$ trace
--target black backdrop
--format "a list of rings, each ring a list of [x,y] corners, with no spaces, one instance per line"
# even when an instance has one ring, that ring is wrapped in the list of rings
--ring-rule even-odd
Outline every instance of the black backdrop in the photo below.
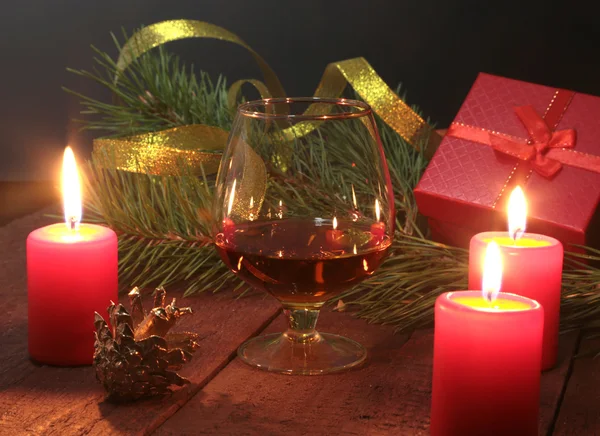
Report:
[[[193,18],[220,25],[236,33],[264,57],[279,76],[289,95],[312,95],[326,63],[363,55],[389,85],[404,83],[410,102],[419,104],[427,115],[443,127],[450,122],[478,72],[483,71],[593,94],[600,95],[599,31],[594,14],[576,2],[563,2],[563,6],[551,6],[550,2],[522,2],[449,0],[343,1],[219,0],[65,0],[61,1],[33,0],[4,1],[0,5],[1,82],[0,90],[0,179],[56,179],[62,149],[68,142],[76,147],[82,156],[91,149],[91,135],[79,133],[70,119],[78,116],[78,100],[60,91],[61,84],[97,96],[103,96],[100,89],[64,71],[66,66],[89,69],[92,64],[89,45],[93,44],[116,55],[108,32],[124,28],[130,32],[140,25],[173,18]],[[240,48],[220,41],[184,41],[172,43],[172,48],[198,67],[213,74],[224,73],[230,82],[239,78],[260,77],[250,55]]]

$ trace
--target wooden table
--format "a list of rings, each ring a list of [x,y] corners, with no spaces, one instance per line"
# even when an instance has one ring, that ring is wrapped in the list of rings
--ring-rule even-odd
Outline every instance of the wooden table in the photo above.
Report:
[[[37,365],[29,360],[27,350],[27,309],[25,259],[25,238],[30,231],[49,222],[40,212],[9,223],[0,228],[0,354],[0,435],[38,434],[75,435],[142,434],[175,435],[220,434],[224,435],[336,435],[428,435],[432,360],[432,330],[423,330],[408,334],[393,334],[391,327],[371,325],[348,314],[324,311],[318,324],[321,330],[348,336],[365,345],[369,351],[369,361],[364,367],[342,374],[312,377],[295,377],[272,374],[250,368],[236,358],[236,349],[244,340],[261,333],[285,328],[277,304],[273,299],[258,295],[236,300],[227,292],[213,295],[205,294],[184,300],[197,312],[195,316],[183,319],[179,328],[197,332],[202,337],[200,347],[192,361],[181,373],[192,381],[191,385],[176,390],[170,395],[122,405],[108,403],[91,367],[61,368]],[[575,333],[561,337],[559,363],[556,368],[543,374],[540,410],[540,434],[573,435],[600,435],[600,359],[584,358],[572,360],[573,355],[600,345]]]

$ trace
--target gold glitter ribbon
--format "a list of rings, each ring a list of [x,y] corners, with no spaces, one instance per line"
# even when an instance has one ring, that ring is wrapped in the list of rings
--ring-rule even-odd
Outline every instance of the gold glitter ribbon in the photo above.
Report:
[[[285,93],[279,80],[274,72],[261,56],[235,34],[221,27],[205,22],[194,20],[185,20],[181,19],[159,22],[143,28],[134,34],[123,46],[117,62],[117,71],[121,73],[138,57],[151,49],[172,41],[193,38],[205,38],[222,40],[236,44],[248,50],[254,58],[261,70],[265,79],[266,86],[273,97],[284,97]],[[114,80],[117,81],[119,76],[117,75]]]
[[[243,79],[235,82],[231,85],[228,94],[228,104],[231,110],[235,110],[238,104],[239,98],[241,91],[242,86],[247,83],[252,85],[259,93],[262,99],[273,97],[273,96],[265,84],[259,80],[251,79]]]
[[[400,136],[416,148],[421,134],[430,133],[430,129],[425,120],[414,111],[403,101],[387,85],[363,57],[359,57],[342,61],[329,63],[313,96],[324,98],[336,98],[342,94],[347,85],[350,85],[365,102],[370,105],[374,112]],[[315,129],[316,125],[310,122],[302,122],[283,131],[287,138],[304,135]],[[306,115],[323,113],[323,108],[318,104],[313,104],[305,111]],[[435,149],[428,147],[428,155],[432,155]]]
[[[215,173],[218,169],[223,148],[229,134],[221,128],[204,125],[188,125],[165,130],[121,138],[110,138],[96,139],[94,143],[93,158],[105,167],[127,171],[160,175],[176,175],[181,173],[180,165],[184,162],[189,165],[189,170],[193,173],[198,173],[201,169],[207,174]]]
[[[224,148],[228,134],[220,128],[201,125],[187,125],[159,132],[148,133],[131,137],[114,139],[107,138],[95,140],[95,155],[114,156],[112,166],[107,159],[106,165],[122,170],[155,174],[175,174],[177,165],[183,158],[192,166],[204,165],[205,173],[215,172],[218,166],[219,152]],[[348,83],[385,123],[416,148],[421,132],[430,132],[427,123],[397,96],[385,83],[366,60],[361,57],[328,64],[314,95],[323,98],[340,97]],[[254,58],[263,73],[265,82],[253,79],[236,81],[230,88],[228,95],[228,104],[232,107],[236,106],[243,84],[248,83],[255,87],[263,98],[286,96],[282,86],[274,72],[261,56],[236,35],[225,29],[209,23],[195,20],[170,20],[153,24],[138,31],[124,44],[118,59],[116,80],[135,59],[151,49],[172,41],[190,38],[210,38],[230,42],[245,48]],[[291,126],[285,134],[290,137],[306,135],[316,127],[309,122]],[[305,112],[309,114],[322,110],[318,105],[311,105]],[[427,150],[430,154],[435,150],[430,146]]]
[[[320,83],[315,93],[317,97],[339,97],[348,83],[364,101],[371,106],[373,110],[380,118],[409,143],[415,146],[422,131],[428,127],[426,122],[404,102],[387,85],[364,58],[360,57],[329,64],[326,68]]]

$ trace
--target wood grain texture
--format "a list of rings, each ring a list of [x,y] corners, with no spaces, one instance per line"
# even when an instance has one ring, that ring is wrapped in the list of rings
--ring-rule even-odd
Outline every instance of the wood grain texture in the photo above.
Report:
[[[60,368],[34,364],[29,359],[27,352],[27,308],[25,262],[25,240],[30,230],[52,221],[37,214],[13,222],[0,230],[0,243],[4,250],[0,257],[0,311],[3,315],[0,320],[0,435],[38,434],[50,435],[111,434],[130,434],[150,432],[168,418],[234,357],[237,348],[243,341],[261,331],[278,314],[278,304],[271,299],[266,299],[261,295],[235,300],[231,294],[211,295],[205,294],[194,298],[180,299],[180,304],[190,305],[197,312],[194,316],[182,319],[178,329],[198,332],[201,338],[200,346],[193,359],[180,373],[192,380],[192,385],[176,390],[172,395],[141,401],[127,405],[116,405],[104,401],[104,391],[96,381],[92,367]],[[171,296],[181,297],[181,293],[173,292]]]
[[[539,435],[547,435],[553,424],[557,409],[560,405],[564,391],[573,363],[573,359],[578,343],[580,332],[572,332],[559,337],[559,349],[556,367],[551,370],[542,373],[540,399],[540,418]]]
[[[600,435],[600,359],[591,355],[584,357],[576,358],[573,363],[573,369],[565,391],[561,407],[556,421],[554,434],[561,436],[593,436]],[[593,339],[584,338],[577,353],[584,354],[600,350],[600,338]]]
[[[368,324],[347,314],[324,311],[318,325],[321,331],[342,334],[356,340],[369,349],[369,362],[362,368],[339,374],[308,377],[279,375],[252,369],[237,359],[228,366],[195,397],[158,430],[158,435],[220,434],[225,435],[318,435],[351,434],[361,435],[376,434],[427,434],[427,422],[417,418],[429,410],[431,336],[429,332],[416,332],[407,344],[408,335],[394,335],[391,328]],[[285,327],[283,317],[279,317],[267,331],[282,331]]]
[[[2,358],[0,360],[0,399],[5,397],[4,391],[10,386],[17,384],[36,368],[29,361],[27,347],[27,302],[26,289],[27,283],[25,258],[26,254],[25,240],[31,230],[51,223],[52,219],[45,217],[44,214],[54,212],[56,209],[48,209],[34,215],[14,221],[8,225],[0,228],[0,245],[3,249],[0,253],[0,314],[0,350]]]
[[[347,434],[368,435],[428,435],[431,387],[433,339],[432,330],[416,331],[405,344],[406,336],[394,335],[388,327],[366,325],[363,321],[350,318],[346,315],[325,313],[320,329],[350,336],[368,347],[371,357],[366,367],[343,374],[320,377],[293,377],[276,375],[255,370],[236,359],[208,384],[201,394],[194,398],[158,430],[159,435],[198,434],[273,434],[299,435],[309,433],[313,435]],[[560,398],[577,338],[577,333],[561,338],[559,364],[554,369],[543,374],[541,384],[540,421],[541,434],[546,434]],[[268,331],[277,331],[284,327],[280,318]]]

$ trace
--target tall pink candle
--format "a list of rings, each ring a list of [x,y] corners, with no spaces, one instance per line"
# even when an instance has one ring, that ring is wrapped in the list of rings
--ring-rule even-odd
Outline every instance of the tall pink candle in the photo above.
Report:
[[[499,245],[506,271],[503,278],[502,291],[528,297],[537,301],[543,306],[545,315],[544,328],[543,353],[541,370],[552,368],[556,362],[558,346],[559,322],[563,260],[563,246],[559,241],[551,237],[536,234],[524,233],[526,225],[527,204],[522,190],[518,186],[511,194],[508,204],[508,232],[486,232],[475,235],[470,241],[469,264],[469,289],[481,289],[483,257],[486,245],[493,240]]]
[[[500,293],[497,299],[491,304],[482,298],[481,291],[462,291],[443,294],[436,300],[431,421],[430,430],[432,436],[497,435],[526,436],[537,436],[540,382],[540,362],[542,349],[543,309],[540,304],[530,299],[512,294]]]
[[[27,238],[28,310],[28,322],[29,354],[35,361],[57,365],[70,365],[91,364],[93,359],[94,327],[94,312],[103,312],[110,303],[118,299],[118,246],[116,234],[106,227],[88,224],[79,224],[81,217],[81,190],[74,157],[71,150],[67,147],[63,168],[63,192],[66,223],[50,225],[33,231]]]
[[[557,358],[563,258],[563,246],[559,241],[553,238],[541,235],[524,233],[521,238],[515,241],[509,237],[508,232],[486,232],[475,235],[471,240],[469,258],[469,289],[481,289],[483,257],[486,245],[492,240],[498,243],[501,251],[505,270],[502,285],[502,291],[524,296],[537,301],[543,306],[545,318],[544,323],[543,352],[541,368],[544,370],[553,367]]]

